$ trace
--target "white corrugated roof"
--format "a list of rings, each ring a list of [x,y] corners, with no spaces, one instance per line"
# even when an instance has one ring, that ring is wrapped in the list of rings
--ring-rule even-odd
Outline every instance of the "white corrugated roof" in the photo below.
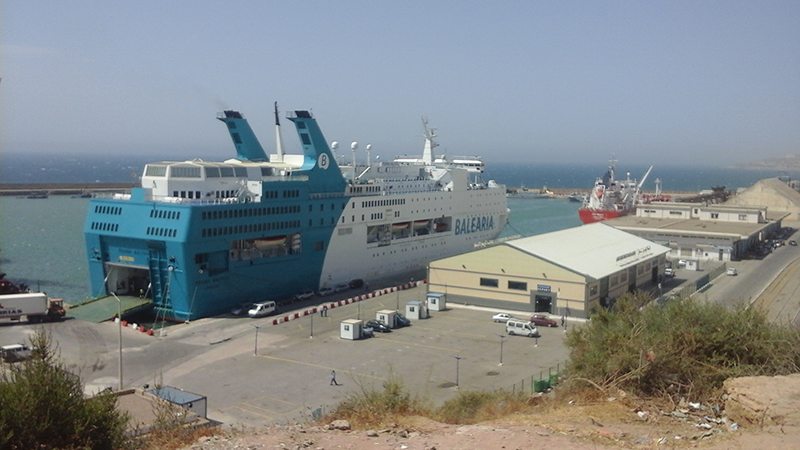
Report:
[[[669,248],[601,223],[596,223],[506,242],[506,245],[594,279],[599,279],[644,260],[670,252]]]

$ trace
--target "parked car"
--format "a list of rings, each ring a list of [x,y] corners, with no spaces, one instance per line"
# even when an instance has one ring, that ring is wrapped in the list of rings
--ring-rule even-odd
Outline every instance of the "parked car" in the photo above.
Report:
[[[732,268],[727,268],[726,273],[726,274],[730,276],[734,276],[738,275],[738,272],[736,268],[734,268],[730,267]]]
[[[349,287],[352,289],[362,288],[364,285],[364,281],[361,279],[354,279],[349,282]]]
[[[325,296],[333,294],[335,292],[333,288],[327,287],[323,287],[318,290],[317,295],[321,296]]]
[[[505,313],[495,313],[497,314],[493,315],[492,320],[495,322],[502,322],[504,323],[511,319],[515,318],[509,314]]]
[[[311,298],[314,296],[314,291],[309,289],[295,295],[296,300],[303,300]]]
[[[794,240],[790,240],[789,243],[790,246],[797,246],[797,242]]]
[[[374,331],[385,333],[392,331],[390,327],[384,322],[376,319],[368,320],[365,325],[370,328]]]
[[[664,276],[669,277],[673,277],[675,276],[675,272],[673,268],[669,267],[667,267],[664,272]]]
[[[334,292],[342,292],[347,290],[351,288],[350,287],[348,284],[338,284],[333,288],[334,290]]]
[[[22,361],[31,357],[31,350],[26,345],[22,344],[13,344],[0,347],[0,359],[5,362],[10,363]]]
[[[248,315],[253,318],[262,317],[267,316],[273,313],[277,310],[277,306],[276,302],[272,301],[257,303],[253,305],[252,309],[248,310]]]
[[[371,327],[366,326],[362,328],[361,338],[367,338],[374,337],[374,329]]]
[[[558,327],[558,323],[554,320],[542,314],[535,314],[530,317],[530,322],[538,326]]]
[[[506,323],[506,330],[509,335],[518,335],[532,337],[539,337],[540,335],[536,326],[529,322],[520,320],[516,320],[512,319]]]
[[[678,268],[685,267],[687,262],[686,259],[680,259],[678,262]]]
[[[411,325],[411,321],[402,314],[400,313],[396,313],[395,316],[395,322],[398,328],[399,327],[404,327],[409,326]]]

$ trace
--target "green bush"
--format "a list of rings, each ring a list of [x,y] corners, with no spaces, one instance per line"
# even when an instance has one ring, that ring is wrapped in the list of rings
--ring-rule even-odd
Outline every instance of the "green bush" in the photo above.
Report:
[[[57,359],[52,348],[50,337],[43,332],[37,332],[31,339],[32,357],[28,360],[14,364],[8,370],[0,372],[0,449],[78,449],[109,450],[119,448],[124,444],[127,421],[127,415],[119,413],[116,408],[116,395],[101,395],[85,399],[80,378],[67,371]]]
[[[759,375],[777,375],[797,372],[800,367],[800,336],[796,329],[769,323],[763,314],[753,309],[741,308],[730,309],[721,305],[704,303],[688,299],[677,300],[660,307],[645,306],[648,299],[642,292],[621,297],[611,309],[598,312],[584,327],[577,328],[567,336],[566,343],[572,353],[566,367],[572,379],[584,379],[604,389],[617,388],[648,396],[691,396],[696,399],[709,398],[728,377]]]

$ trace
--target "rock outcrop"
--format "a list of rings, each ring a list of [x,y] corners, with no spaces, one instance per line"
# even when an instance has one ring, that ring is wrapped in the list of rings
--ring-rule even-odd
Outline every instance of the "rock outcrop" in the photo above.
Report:
[[[775,425],[784,426],[800,427],[800,373],[786,376],[763,376],[734,378],[726,380],[723,386],[726,396],[725,411],[730,418],[742,424],[748,424],[762,426],[771,426]]]

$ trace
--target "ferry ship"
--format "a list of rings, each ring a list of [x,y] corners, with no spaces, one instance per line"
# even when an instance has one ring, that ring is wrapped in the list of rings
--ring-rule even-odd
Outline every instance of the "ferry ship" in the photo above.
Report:
[[[149,299],[157,316],[177,320],[190,320],[223,313],[244,302],[287,299],[301,292],[335,286],[355,280],[367,281],[424,267],[429,261],[462,253],[497,237],[509,218],[504,185],[482,181],[483,161],[474,157],[448,160],[434,155],[436,133],[425,123],[423,157],[401,157],[389,162],[370,161],[368,144],[366,162],[356,162],[357,143],[352,143],[353,161],[339,164],[331,151],[339,146],[335,141],[328,145],[314,116],[307,110],[290,111],[286,115],[296,128],[303,154],[284,153],[277,103],[275,107],[276,153],[268,156],[241,112],[226,110],[216,117],[226,125],[236,150],[236,157],[219,163],[196,160],[148,163],[144,169],[140,185],[129,193],[91,199],[84,228],[92,296],[135,295]]]

